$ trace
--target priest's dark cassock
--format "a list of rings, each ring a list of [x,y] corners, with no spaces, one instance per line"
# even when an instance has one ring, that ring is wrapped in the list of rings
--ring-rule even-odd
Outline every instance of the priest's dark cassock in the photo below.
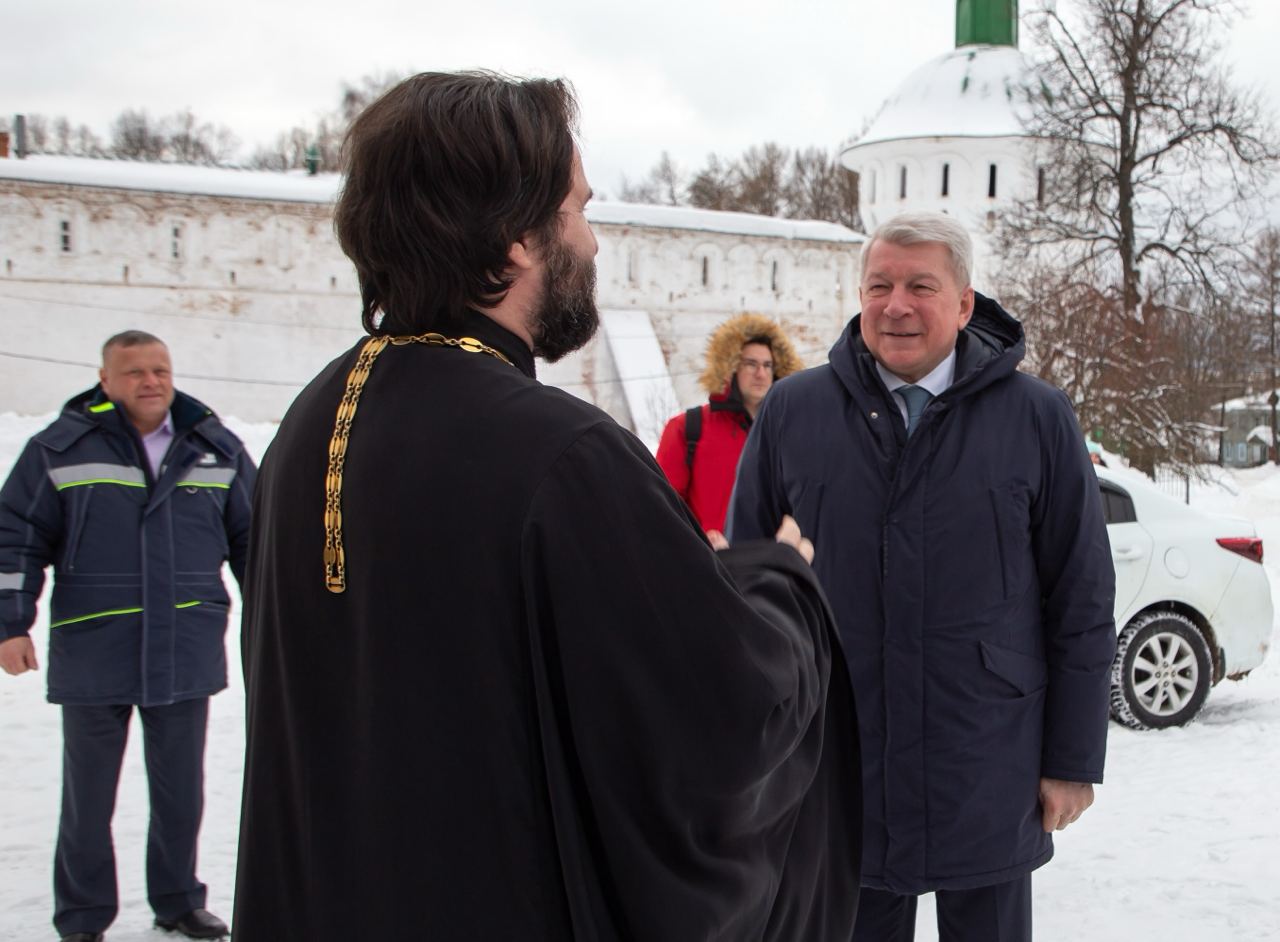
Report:
[[[340,465],[340,516],[325,515],[334,420],[363,343],[329,365],[296,399],[263,462],[257,485],[242,642],[248,706],[247,751],[233,931],[236,942],[337,942],[411,940],[713,942],[850,939],[858,897],[861,805],[855,709],[828,607],[809,568],[791,547],[765,541],[715,553],[642,444],[595,407],[537,382],[528,346],[485,316],[470,314],[462,331],[490,349],[478,352],[420,342],[386,345],[366,370]],[[340,526],[343,592],[329,589],[335,524]]]

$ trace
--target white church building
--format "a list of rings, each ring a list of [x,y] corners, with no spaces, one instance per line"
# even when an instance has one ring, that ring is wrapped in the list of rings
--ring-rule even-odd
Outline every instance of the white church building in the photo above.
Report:
[[[865,131],[841,150],[842,164],[859,174],[860,213],[868,232],[898,213],[927,211],[952,214],[975,235],[975,282],[980,290],[989,273],[989,249],[984,235],[992,231],[1001,210],[1016,200],[1035,196],[1043,170],[1033,168],[1033,144],[1024,134],[1022,120],[1029,64],[1018,48],[1018,0],[956,0],[956,48],[919,66],[888,98]]]

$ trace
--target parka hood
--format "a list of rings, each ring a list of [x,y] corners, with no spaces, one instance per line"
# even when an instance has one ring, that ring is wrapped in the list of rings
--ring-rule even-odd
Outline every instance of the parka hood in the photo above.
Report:
[[[124,415],[116,411],[99,384],[68,399],[62,409],[59,421],[35,437],[43,443],[60,451],[95,427],[104,426],[124,431],[127,427]],[[191,429],[203,436],[209,443],[229,458],[233,458],[243,450],[243,443],[224,427],[217,415],[201,401],[176,389],[170,410],[175,432]]]
[[[742,346],[752,338],[767,337],[773,354],[775,381],[803,369],[803,364],[779,323],[763,315],[754,313],[742,313],[720,324],[711,335],[705,353],[705,368],[699,380],[701,386],[710,395],[724,394],[737,368]]]
[[[967,394],[1013,373],[1025,355],[1025,337],[1021,323],[1010,315],[995,301],[975,291],[974,311],[969,322],[958,336],[956,348],[957,357],[955,377],[952,387],[958,395]],[[877,384],[874,359],[861,336],[860,314],[853,318],[830,351],[830,363],[842,382],[851,388],[853,383],[874,389]]]

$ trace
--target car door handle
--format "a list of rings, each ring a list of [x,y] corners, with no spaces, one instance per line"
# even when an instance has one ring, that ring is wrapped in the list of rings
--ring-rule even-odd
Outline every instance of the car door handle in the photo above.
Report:
[[[1146,551],[1140,546],[1124,546],[1113,549],[1113,557],[1117,560],[1129,561],[1139,559],[1146,555]]]

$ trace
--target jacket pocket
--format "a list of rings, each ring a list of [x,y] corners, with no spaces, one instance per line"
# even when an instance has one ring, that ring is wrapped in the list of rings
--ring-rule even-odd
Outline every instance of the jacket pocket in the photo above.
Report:
[[[67,572],[73,572],[76,568],[76,560],[89,514],[95,485],[90,484],[77,488],[73,488],[69,505],[65,511],[70,521],[70,526],[63,551],[61,568]]]
[[[1022,695],[1029,695],[1046,686],[1048,681],[1047,664],[1043,658],[1009,649],[983,640],[980,644],[982,660],[986,669],[1011,685]]]
[[[1031,559],[1030,526],[1027,494],[1023,488],[1012,483],[989,489],[1002,587],[1002,597],[1006,600],[1022,594],[1031,573]]]

